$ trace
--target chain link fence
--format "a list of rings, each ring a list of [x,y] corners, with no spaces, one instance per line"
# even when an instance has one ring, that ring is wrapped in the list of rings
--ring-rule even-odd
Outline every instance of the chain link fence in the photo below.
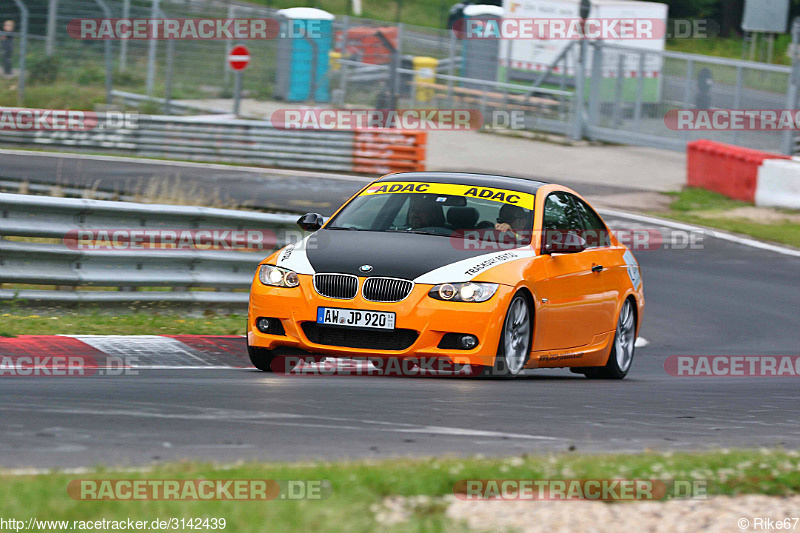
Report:
[[[684,131],[671,128],[665,118],[675,110],[730,109],[794,109],[797,90],[792,84],[792,67],[706,56],[632,48],[606,42],[589,42],[585,47],[583,83],[579,75],[581,42],[573,42],[543,71],[526,70],[513,50],[520,43],[460,39],[453,31],[377,21],[354,17],[336,17],[332,24],[332,46],[325,81],[330,90],[328,98],[307,101],[348,108],[396,108],[473,109],[485,113],[485,123],[494,124],[498,112],[522,116],[524,128],[598,140],[683,150],[687,142],[701,137],[754,148],[787,153],[794,151],[792,131]],[[233,96],[234,76],[226,59],[236,40],[87,41],[75,39],[67,33],[67,23],[76,18],[106,17],[105,5],[113,18],[150,18],[154,13],[151,0],[58,0],[56,18],[48,18],[47,1],[39,1],[30,13],[28,43],[28,81],[45,82],[55,69],[84,85],[103,85],[106,74],[105,53],[109,42],[113,88],[165,98],[166,104],[143,104],[145,112],[160,112],[174,100],[228,99]],[[250,51],[251,63],[243,76],[244,98],[275,100],[281,62],[280,39],[244,40]],[[155,16],[171,18],[277,18],[277,9],[201,0],[160,0]]]

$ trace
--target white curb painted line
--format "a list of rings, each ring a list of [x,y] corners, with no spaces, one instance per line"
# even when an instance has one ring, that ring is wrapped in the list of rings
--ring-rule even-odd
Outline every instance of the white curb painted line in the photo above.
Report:
[[[800,250],[763,242],[750,238],[741,236],[723,231],[718,229],[683,223],[651,216],[636,214],[613,210],[603,209],[598,210],[602,215],[634,220],[660,226],[689,231],[703,232],[705,235],[723,240],[750,247],[795,257],[800,257]]]

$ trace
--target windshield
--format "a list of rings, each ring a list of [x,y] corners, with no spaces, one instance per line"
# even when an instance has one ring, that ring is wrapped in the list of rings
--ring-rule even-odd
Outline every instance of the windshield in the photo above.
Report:
[[[387,182],[377,184],[367,189],[354,199],[331,220],[325,229],[382,232],[405,232],[437,235],[449,237],[462,236],[469,238],[496,238],[497,233],[509,233],[518,244],[529,244],[532,225],[533,195],[510,190],[485,188],[455,184],[434,184],[411,182]]]

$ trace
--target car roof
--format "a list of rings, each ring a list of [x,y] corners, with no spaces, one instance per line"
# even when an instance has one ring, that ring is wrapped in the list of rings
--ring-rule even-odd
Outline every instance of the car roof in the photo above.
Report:
[[[500,188],[533,194],[541,187],[548,183],[525,178],[488,174],[461,172],[445,172],[406,172],[390,174],[379,179],[378,182],[413,181],[436,183],[454,183],[479,187]]]

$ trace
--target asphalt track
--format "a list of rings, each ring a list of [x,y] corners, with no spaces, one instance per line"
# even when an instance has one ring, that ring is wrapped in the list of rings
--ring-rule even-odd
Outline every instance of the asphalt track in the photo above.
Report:
[[[278,377],[247,369],[223,368],[140,369],[138,375],[75,377],[0,377],[0,467],[73,467],[106,464],[138,465],[187,458],[226,461],[252,458],[290,460],[448,454],[511,454],[573,449],[586,452],[773,446],[800,447],[800,391],[797,378],[677,378],[664,372],[664,359],[671,355],[795,355],[799,353],[800,259],[705,235],[698,250],[673,246],[635,252],[643,271],[647,304],[641,334],[650,344],[639,349],[629,378],[621,382],[593,382],[563,370],[540,371],[511,382],[438,377],[392,378],[372,376]],[[234,167],[112,161],[66,156],[14,155],[3,151],[0,177],[24,178],[34,182],[106,188],[122,191],[144,190],[151,179],[198,187],[253,206],[297,211],[316,210],[327,215],[368,178],[268,170],[243,171]],[[605,217],[617,228],[655,227],[629,218]],[[619,191],[603,186],[574,185],[583,194],[610,194]],[[115,347],[118,354],[136,355],[140,350],[129,342]]]
[[[447,377],[307,376],[275,376],[248,369],[227,368],[140,370],[138,375],[91,377],[0,377],[0,464],[4,467],[73,467],[106,464],[137,465],[188,458],[221,461],[246,459],[291,460],[453,454],[512,454],[573,450],[580,452],[704,449],[723,447],[800,447],[800,390],[797,377],[763,378],[673,377],[664,372],[664,359],[671,355],[797,355],[800,344],[797,316],[800,305],[800,259],[705,236],[699,249],[660,249],[636,252],[643,271],[647,304],[641,335],[650,345],[638,349],[630,376],[622,382],[590,381],[563,370],[535,371],[516,381],[489,381]],[[655,226],[625,219],[606,217],[616,227]],[[116,347],[118,353],[136,355],[137,347],[123,343]]]
[[[247,168],[225,165],[214,165],[128,158],[49,153],[36,153],[14,150],[0,150],[0,182],[6,179],[14,182],[23,180],[33,184],[42,184],[136,195],[153,190],[169,192],[178,197],[200,198],[221,206],[236,205],[253,208],[302,213],[312,211],[328,216],[346,200],[375,177],[345,175],[320,172],[270,169]],[[573,184],[562,182],[586,194],[610,194],[631,191],[623,188],[589,184]]]

